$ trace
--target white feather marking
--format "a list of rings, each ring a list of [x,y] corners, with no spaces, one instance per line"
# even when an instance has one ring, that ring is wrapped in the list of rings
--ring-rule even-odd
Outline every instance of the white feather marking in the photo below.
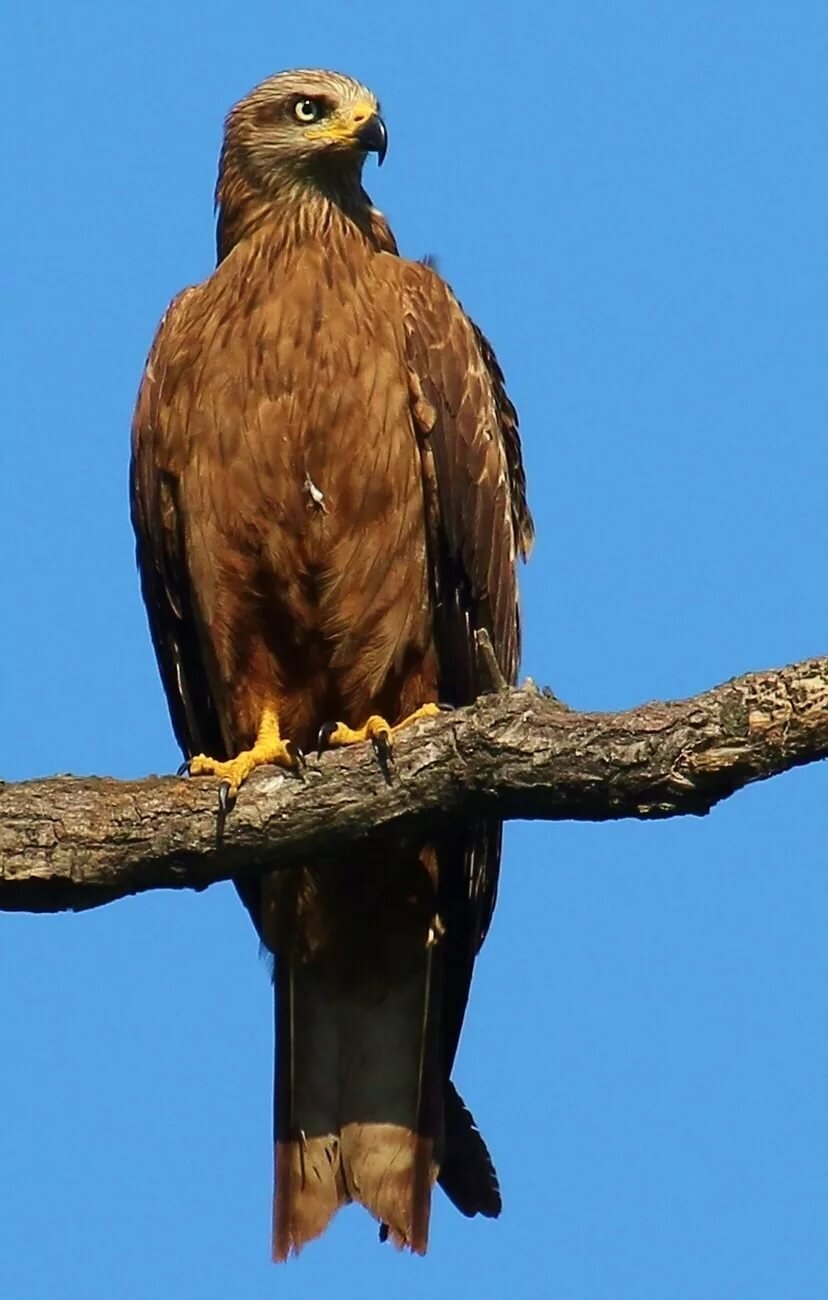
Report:
[[[312,481],[309,474],[306,474],[303,486],[305,490],[309,495],[312,508],[324,513],[328,513],[324,495],[320,488]]]

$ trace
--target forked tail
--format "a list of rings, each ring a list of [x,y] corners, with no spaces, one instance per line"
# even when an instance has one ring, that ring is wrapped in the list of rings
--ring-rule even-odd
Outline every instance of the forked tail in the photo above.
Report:
[[[322,1233],[337,1209],[351,1201],[362,1204],[382,1224],[395,1244],[421,1254],[427,1250],[431,1192],[437,1174],[436,1149],[442,1118],[442,1092],[437,1046],[434,948],[429,946],[401,968],[359,978],[312,963],[277,959],[276,990],[275,1181],[272,1257],[280,1262]]]

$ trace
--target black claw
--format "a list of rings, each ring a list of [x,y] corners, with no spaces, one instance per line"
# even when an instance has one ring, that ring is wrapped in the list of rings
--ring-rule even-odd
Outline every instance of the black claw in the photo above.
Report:
[[[317,737],[317,758],[321,755],[323,751],[329,747],[329,741],[331,736],[338,728],[340,724],[334,721],[329,721],[322,724],[319,729]]]
[[[455,705],[445,702],[437,702],[437,707],[440,711],[445,712],[451,712],[455,711]]]
[[[230,783],[225,779],[220,785],[218,791],[218,803],[216,837],[217,847],[220,847],[223,841],[227,817],[235,801],[230,795]]]
[[[387,784],[391,784],[391,773],[394,765],[393,752],[390,738],[386,733],[382,733],[372,737],[372,744]]]
[[[389,736],[384,731],[372,737],[372,742],[374,749],[381,761],[392,762],[392,748]]]
[[[294,763],[294,772],[300,781],[305,781],[304,770],[307,766],[304,752],[298,744],[291,740],[286,741],[286,747],[288,754]]]
[[[188,758],[177,769],[176,774],[179,778],[185,775],[189,775],[190,761]]]

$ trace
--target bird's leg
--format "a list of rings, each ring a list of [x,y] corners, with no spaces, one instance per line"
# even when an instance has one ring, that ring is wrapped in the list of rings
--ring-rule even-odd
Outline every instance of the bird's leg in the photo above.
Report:
[[[298,746],[281,738],[277,711],[275,707],[268,707],[263,710],[253,748],[242,751],[233,759],[226,761],[217,760],[202,754],[194,756],[186,766],[191,776],[213,775],[221,779],[220,796],[222,804],[235,799],[239,789],[255,768],[267,765],[276,765],[298,771],[304,764],[304,756]]]
[[[317,744],[317,752],[321,754],[324,749],[362,743],[370,740],[381,761],[386,762],[391,758],[393,737],[404,728],[421,719],[434,717],[445,711],[451,711],[452,706],[438,703],[426,703],[398,723],[391,726],[381,715],[371,715],[362,728],[353,729],[341,722],[326,722],[319,730]]]

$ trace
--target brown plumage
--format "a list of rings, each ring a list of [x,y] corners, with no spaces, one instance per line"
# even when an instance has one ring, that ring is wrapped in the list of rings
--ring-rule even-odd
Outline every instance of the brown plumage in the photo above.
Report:
[[[179,294],[162,320],[148,360],[134,418],[131,495],[143,595],[177,740],[197,771],[228,772],[233,791],[256,762],[295,763],[295,746],[312,749],[321,724],[331,719],[359,732],[372,714],[395,725],[428,703],[469,703],[481,687],[473,631],[488,628],[505,676],[514,679],[520,649],[514,560],[532,543],[516,418],[491,348],[431,267],[399,258],[392,233],[361,187],[366,151],[385,152],[385,131],[372,93],[340,74],[304,70],[271,77],[228,115],[217,189],[218,266],[206,281]],[[274,1258],[282,1259],[321,1232],[338,1206],[353,1200],[365,1204],[396,1243],[425,1252],[432,1184],[436,1177],[464,1214],[500,1212],[498,1184],[485,1145],[450,1080],[475,958],[492,917],[500,856],[500,823],[478,818],[422,837],[367,844],[343,861],[312,861],[238,887],[264,942],[275,953],[276,1033]],[[247,767],[223,763],[249,750]]]

